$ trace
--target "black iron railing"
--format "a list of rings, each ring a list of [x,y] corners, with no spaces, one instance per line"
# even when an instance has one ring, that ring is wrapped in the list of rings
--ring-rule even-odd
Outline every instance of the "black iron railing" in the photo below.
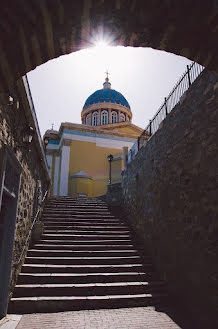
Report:
[[[24,254],[28,245],[29,241],[31,237],[34,226],[42,212],[44,205],[44,204],[47,199],[48,194],[48,190],[46,190],[44,196],[38,209],[33,219],[33,221],[30,229],[28,233],[28,235],[25,242],[21,253],[19,259],[16,263],[16,265],[19,265],[23,259]]]
[[[185,93],[200,74],[203,71],[204,67],[197,63],[193,62],[191,65],[187,65],[187,69],[173,89],[168,96],[164,99],[164,103],[160,107],[157,112],[154,116],[138,139],[138,148],[140,149],[146,142],[148,138],[148,135],[151,136],[159,129],[161,123],[171,111],[180,100],[181,96]]]

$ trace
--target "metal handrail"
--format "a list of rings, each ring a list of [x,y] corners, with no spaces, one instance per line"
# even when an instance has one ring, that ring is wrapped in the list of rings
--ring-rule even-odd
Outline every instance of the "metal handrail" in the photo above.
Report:
[[[138,150],[144,145],[143,138],[145,136],[152,136],[159,128],[160,124],[177,104],[180,100],[181,96],[188,90],[191,85],[196,79],[204,69],[204,67],[194,61],[190,66],[188,64],[186,71],[179,80],[167,97],[165,97],[164,102],[157,111],[152,119],[147,126],[138,139],[139,143],[138,144]]]
[[[48,190],[47,189],[42,200],[40,207],[37,211],[33,221],[32,224],[31,229],[30,227],[29,233],[26,240],[20,256],[18,262],[17,260],[16,264],[19,265],[23,257],[24,252],[26,248],[28,242],[31,236],[33,227],[34,227],[35,223],[38,218],[39,215],[41,211],[46,198],[48,194]]]

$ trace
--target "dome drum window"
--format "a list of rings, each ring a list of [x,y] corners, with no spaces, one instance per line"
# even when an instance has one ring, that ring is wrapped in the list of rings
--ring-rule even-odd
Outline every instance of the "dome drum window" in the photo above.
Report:
[[[92,125],[94,126],[98,126],[99,125],[98,120],[98,112],[94,112],[93,114],[92,121]]]
[[[117,123],[117,112],[113,111],[111,115],[111,122],[113,123]]]
[[[104,125],[108,124],[108,112],[107,111],[103,111],[101,114],[101,121],[102,125]]]
[[[121,113],[123,114],[120,114],[120,122],[125,122],[125,114]]]
[[[91,125],[91,114],[88,114],[86,117],[86,125]]]

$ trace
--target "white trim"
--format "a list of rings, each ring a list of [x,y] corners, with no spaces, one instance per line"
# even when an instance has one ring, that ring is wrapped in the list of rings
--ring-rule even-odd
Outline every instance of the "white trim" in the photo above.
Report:
[[[59,149],[63,139],[74,140],[82,141],[87,142],[95,143],[97,147],[103,147],[110,148],[121,149],[126,146],[131,148],[134,143],[135,143],[136,139],[132,139],[132,141],[119,140],[113,139],[104,138],[78,135],[70,134],[65,133],[65,134],[62,135],[59,145],[55,144],[48,144],[47,149],[50,150],[57,150]]]
[[[70,146],[65,146],[65,144],[62,148],[61,160],[61,164],[60,181],[60,191],[59,195],[62,196],[67,196],[68,194],[68,181],[69,171],[70,153]]]
[[[53,190],[53,195],[57,196],[58,194],[58,180],[59,172],[60,160],[60,156],[56,156],[55,161],[54,175]]]

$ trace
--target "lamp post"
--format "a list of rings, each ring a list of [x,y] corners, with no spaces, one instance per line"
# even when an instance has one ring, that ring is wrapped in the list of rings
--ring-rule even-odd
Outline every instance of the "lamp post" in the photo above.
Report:
[[[111,163],[113,160],[113,155],[111,154],[109,154],[107,158],[109,162],[109,183],[111,186]]]

